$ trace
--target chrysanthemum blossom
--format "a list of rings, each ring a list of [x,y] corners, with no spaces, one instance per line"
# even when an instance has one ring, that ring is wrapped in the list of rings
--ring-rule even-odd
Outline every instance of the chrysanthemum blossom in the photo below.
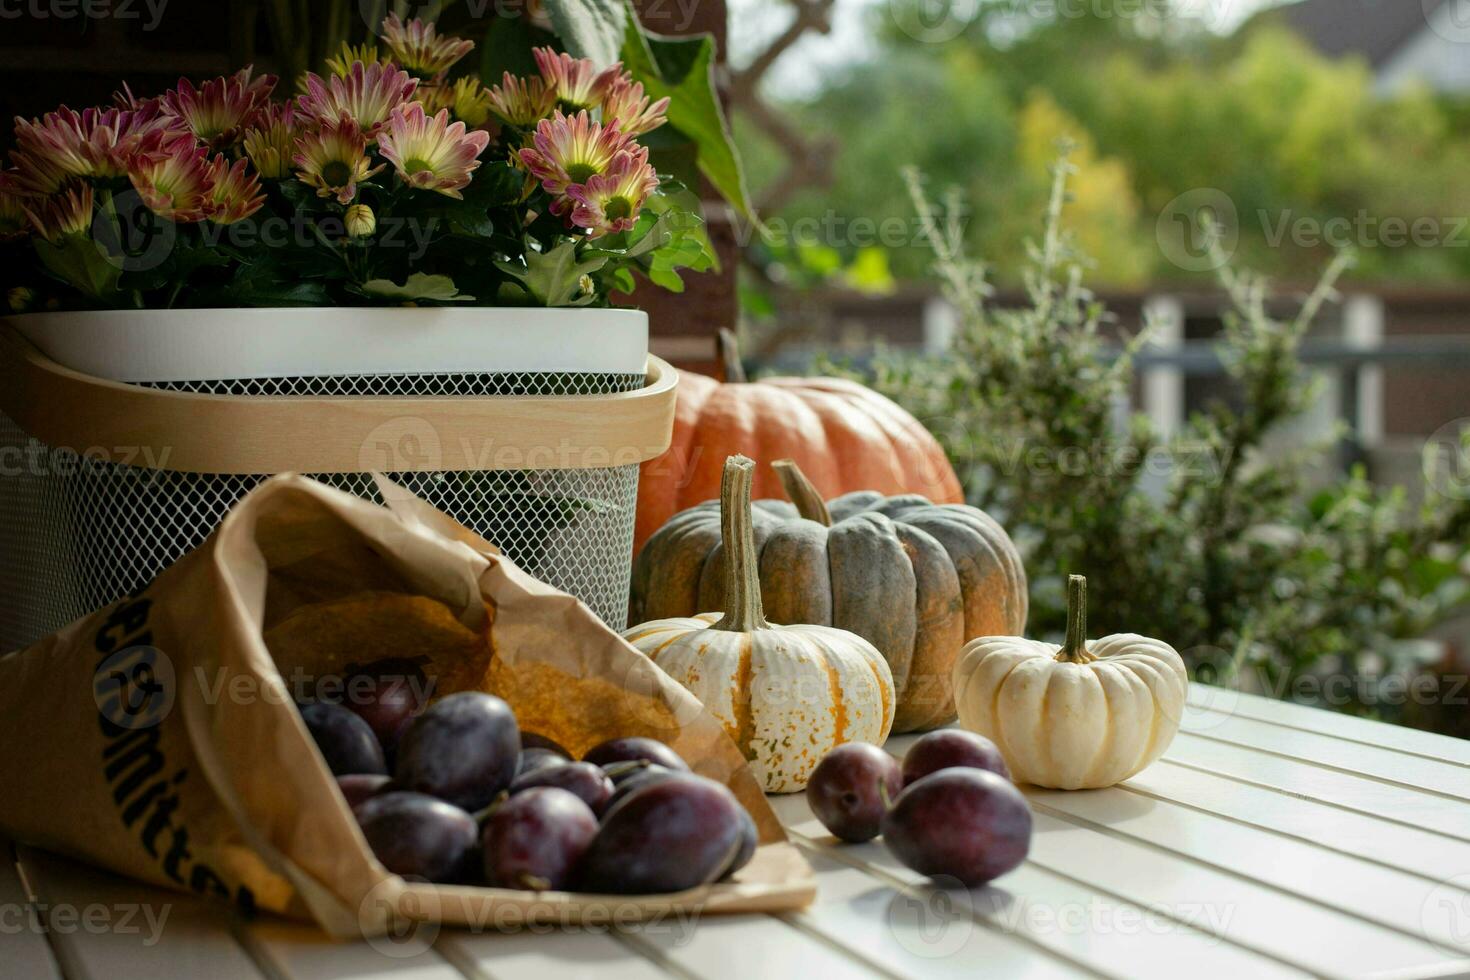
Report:
[[[370,236],[376,231],[376,218],[372,209],[364,204],[354,204],[347,208],[344,217],[345,229],[350,236],[360,238]]]
[[[93,221],[94,195],[90,184],[76,183],[61,192],[42,199],[38,199],[26,208],[26,214],[36,234],[49,242],[57,243],[69,235],[89,235]]]
[[[442,110],[430,119],[419,104],[414,103],[394,113],[379,140],[379,153],[393,164],[400,179],[412,187],[430,190],[455,198],[462,198],[461,189],[470,183],[472,173],[480,165],[477,158],[488,144],[489,134],[483,131],[468,131],[463,122],[449,123],[449,112]]]
[[[546,86],[554,92],[554,97],[566,113],[595,109],[606,94],[621,76],[621,67],[616,65],[600,72],[590,60],[573,58],[567,54],[543,47],[533,49],[533,55]]]
[[[467,77],[457,80],[453,88],[452,112],[456,118],[462,121],[470,128],[477,128],[485,124],[490,114],[491,100],[489,91],[476,78]]]
[[[574,184],[568,187],[567,196],[573,203],[569,218],[573,224],[587,230],[590,238],[630,230],[634,226],[645,201],[657,188],[659,183],[655,170],[647,163],[647,149],[638,147],[619,154],[605,173],[592,176],[583,184]]]
[[[180,120],[201,140],[218,149],[235,144],[256,113],[267,101],[276,84],[275,76],[267,75],[251,80],[252,68],[248,66],[233,75],[206,81],[197,90],[188,79],[181,78],[176,88],[160,97],[163,114]]]
[[[452,109],[454,97],[452,84],[444,84],[430,83],[419,85],[414,94],[412,101],[422,106],[427,116],[432,116],[441,110]]]
[[[161,97],[152,97],[144,98],[136,95],[131,91],[130,83],[124,81],[120,90],[114,92],[113,103],[117,108],[136,110],[147,108],[158,110],[161,106]]]
[[[376,45],[369,43],[354,46],[344,40],[336,54],[326,57],[326,67],[331,74],[337,77],[345,77],[350,73],[352,64],[359,62],[366,64],[379,63],[388,64],[390,60],[381,55]]]
[[[186,132],[175,120],[161,117],[158,106],[152,105],[133,110],[117,108],[89,108],[79,113],[64,106],[38,120],[16,119],[15,134],[16,150],[12,156],[18,180],[26,191],[39,194],[54,193],[73,178],[103,178],[122,177],[127,173],[131,157],[138,152],[157,152],[163,144]]]
[[[343,205],[351,203],[357,194],[358,184],[364,182],[383,169],[382,164],[373,169],[366,154],[366,138],[355,122],[345,117],[335,122],[324,122],[297,138],[294,160],[300,179],[317,189],[318,197],[334,197]]]
[[[416,18],[405,22],[394,12],[386,18],[382,25],[382,39],[397,64],[420,77],[435,78],[445,72],[474,48],[474,41],[438,34],[433,24]]]
[[[618,153],[628,151],[632,144],[629,136],[592,120],[585,110],[569,118],[558,111],[552,117],[539,123],[532,137],[533,146],[519,150],[519,159],[532,175],[541,181],[543,188],[553,195],[564,195],[569,185],[584,183],[593,176],[607,171]]]
[[[299,115],[290,103],[270,103],[264,108],[244,135],[242,142],[244,152],[260,176],[271,179],[279,179],[289,176],[296,142],[301,130]]]
[[[207,150],[191,136],[178,137],[158,155],[140,155],[135,157],[129,175],[132,185],[149,209],[160,216],[177,223],[197,222],[207,216],[212,207],[213,182]]]
[[[249,171],[246,160],[237,160],[232,164],[222,155],[216,155],[209,165],[212,188],[208,213],[209,219],[218,224],[230,224],[244,219],[255,213],[265,201],[257,176]]]
[[[600,113],[603,123],[635,137],[640,136],[660,127],[667,121],[666,114],[670,101],[668,97],[664,97],[651,104],[642,84],[634,81],[629,76],[620,76],[608,90],[602,100]]]
[[[488,107],[502,122],[520,129],[530,129],[551,113],[557,102],[556,92],[540,77],[520,78],[505,71],[501,84],[488,89]]]
[[[411,98],[419,82],[392,64],[354,62],[344,76],[332,76],[325,81],[311,73],[306,78],[306,92],[297,99],[298,111],[310,120],[334,124],[344,117],[351,120],[369,141],[374,139],[394,110]]]

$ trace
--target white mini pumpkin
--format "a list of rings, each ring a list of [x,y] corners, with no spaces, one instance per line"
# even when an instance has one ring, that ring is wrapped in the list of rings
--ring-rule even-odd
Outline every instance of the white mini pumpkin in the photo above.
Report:
[[[995,740],[1016,780],[1048,788],[1073,789],[1109,787],[1137,773],[1161,756],[1175,736],[1185,704],[1188,676],[1182,658],[1168,643],[1134,634],[1117,634],[1090,642],[1085,639],[1086,579],[1076,575],[1069,577],[1067,637],[1063,646],[1009,636],[978,638],[966,646],[954,668],[954,689],[961,726]]]
[[[803,790],[815,766],[836,745],[854,741],[881,744],[890,733],[895,711],[895,690],[890,667],[876,648],[857,634],[829,627],[769,625],[763,614],[750,507],[753,461],[736,455],[726,462],[721,495],[723,545],[726,555],[726,612],[648,622],[625,631],[624,638],[692,692],[724,724],[768,793]]]

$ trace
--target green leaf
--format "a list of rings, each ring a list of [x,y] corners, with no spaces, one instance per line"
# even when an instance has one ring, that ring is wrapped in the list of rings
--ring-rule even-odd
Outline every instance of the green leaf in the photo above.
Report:
[[[582,289],[581,277],[599,271],[609,259],[605,254],[579,260],[574,242],[565,242],[546,253],[530,251],[525,254],[525,267],[505,261],[497,261],[496,266],[520,282],[539,302],[549,307],[584,305],[592,300],[593,294]]]
[[[504,72],[519,76],[528,76],[537,72],[531,49],[539,43],[532,35],[543,33],[532,29],[527,15],[513,16],[496,16],[491,18],[481,39],[480,77],[489,85],[498,84]]]
[[[897,287],[889,265],[887,251],[877,246],[860,248],[852,261],[843,272],[843,279],[851,288],[869,295],[882,295],[891,294]]]
[[[637,283],[632,270],[624,265],[614,269],[609,277],[611,288],[616,291],[627,294],[633,292],[636,288]]]
[[[201,298],[210,305],[253,307],[302,306],[333,306],[333,297],[326,284],[318,279],[305,279],[295,275],[292,270],[284,269],[271,262],[258,262],[245,265],[216,296],[207,294]]]
[[[674,185],[649,198],[645,205],[645,210],[660,215],[662,225],[666,219],[674,241],[687,241],[697,244],[701,256],[699,271],[720,268],[718,256],[708,235],[705,223],[702,219],[697,196],[685,187]]]
[[[91,238],[81,234],[69,234],[57,245],[39,237],[34,240],[35,251],[46,269],[55,276],[95,300],[106,302],[115,297],[117,284],[121,271],[120,265],[113,262]]]
[[[444,275],[432,275],[420,272],[411,274],[405,283],[400,285],[385,279],[374,279],[363,283],[361,288],[364,294],[380,297],[408,301],[423,300],[437,302],[461,302],[474,300],[473,296],[461,293],[451,278]]]
[[[524,172],[503,160],[484,161],[473,176],[471,184],[463,190],[463,199],[473,205],[488,208],[516,203],[521,200],[526,177]]]
[[[673,196],[655,195],[646,202],[635,228],[626,233],[599,240],[598,245],[585,250],[584,257],[603,256],[621,266],[634,265],[643,270],[654,283],[675,292],[682,292],[685,286],[677,270],[684,269],[701,272],[717,267],[718,262],[701,220],[689,208],[688,202],[678,200],[679,195],[689,193],[681,189]],[[610,277],[608,288],[624,292],[631,291],[631,276]]]
[[[584,251],[584,257],[603,256],[613,259],[624,260],[637,258],[674,241],[673,220],[667,215],[660,215],[645,209],[634,229],[625,233],[599,240],[599,244]]]
[[[626,27],[630,21],[637,21],[630,14],[623,0],[545,0],[544,7],[568,53],[576,57],[590,59],[600,68],[605,68],[618,61]]]
[[[682,278],[672,266],[662,263],[651,265],[646,271],[648,278],[655,284],[673,293],[682,293],[685,288]]]
[[[721,195],[745,217],[753,218],[740,164],[726,120],[715,89],[713,73],[715,42],[709,34],[677,38],[645,33],[634,16],[629,16],[621,55],[626,69],[642,84],[651,100],[669,97],[668,123],[695,144],[699,169]]]

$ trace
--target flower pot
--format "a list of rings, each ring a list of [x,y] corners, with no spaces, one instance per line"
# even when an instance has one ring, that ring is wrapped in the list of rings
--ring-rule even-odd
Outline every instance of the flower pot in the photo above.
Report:
[[[125,311],[37,314],[0,319],[0,547],[9,557],[0,567],[0,650],[19,648],[98,607],[145,586],[157,573],[204,540],[234,503],[269,474],[299,471],[369,499],[383,499],[373,473],[382,473],[497,545],[529,572],[583,600],[615,629],[625,625],[638,463],[665,450],[671,431],[675,374],[647,352],[647,317],[625,309],[335,309]]]
[[[320,377],[483,375],[503,379],[515,374],[620,374],[642,379],[648,350],[648,320],[642,311],[610,309],[468,308],[380,308],[186,309],[45,313],[11,317],[6,321],[49,358],[67,368],[109,380],[136,383],[182,383],[219,379],[244,380]],[[585,377],[584,386],[598,387]]]

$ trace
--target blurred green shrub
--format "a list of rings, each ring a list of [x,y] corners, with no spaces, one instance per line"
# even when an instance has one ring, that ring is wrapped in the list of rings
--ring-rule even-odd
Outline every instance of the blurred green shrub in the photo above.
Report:
[[[1084,259],[1061,219],[1071,164],[1056,166],[1041,236],[1023,251],[1027,304],[1010,310],[990,305],[987,270],[967,257],[960,196],[934,203],[913,175],[908,183],[941,285],[962,318],[953,348],[938,355],[881,355],[869,382],[920,418],[945,445],[972,501],[1004,521],[1023,550],[1032,582],[1031,635],[1058,637],[1064,628],[1066,574],[1088,575],[1092,633],[1137,632],[1171,641],[1204,676],[1234,680],[1266,693],[1402,718],[1404,705],[1385,704],[1360,682],[1389,673],[1418,672],[1421,645],[1406,643],[1470,597],[1470,493],[1429,494],[1423,506],[1410,506],[1402,492],[1376,489],[1359,474],[1315,496],[1307,490],[1307,470],[1322,467],[1323,447],[1285,456],[1267,445],[1271,435],[1310,408],[1317,394],[1296,357],[1301,340],[1351,259],[1339,255],[1293,319],[1284,322],[1268,316],[1264,281],[1225,265],[1220,277],[1233,302],[1219,353],[1240,396],[1238,409],[1219,404],[1192,417],[1179,437],[1167,441],[1125,408],[1134,377],[1133,358],[1148,333],[1132,338],[1120,355],[1103,327],[1108,315],[1082,284]],[[1470,432],[1466,432],[1461,457],[1470,460]],[[1324,678],[1349,679],[1324,689]]]
[[[1369,67],[1359,59],[1328,60],[1287,30],[1268,21],[1230,37],[1137,16],[1071,16],[1011,31],[1005,44],[990,8],[1012,16],[1017,5],[979,0],[982,13],[964,33],[944,43],[921,42],[892,27],[881,31],[874,55],[831,79],[811,98],[785,106],[802,130],[834,136],[839,144],[830,186],[802,189],[776,216],[791,221],[828,215],[881,219],[909,214],[898,167],[908,164],[966,193],[966,244],[992,258],[996,279],[1018,282],[1026,258],[1010,247],[1047,195],[1045,168],[1056,135],[1064,132],[1081,145],[1070,224],[1092,257],[1094,282],[1125,287],[1191,275],[1170,264],[1157,246],[1154,225],[1176,196],[1202,187],[1222,191],[1234,204],[1240,231],[1239,255],[1246,264],[1270,267],[1280,279],[1309,278],[1330,259],[1335,246],[1313,234],[1332,218],[1350,220],[1347,236],[1360,254],[1354,275],[1367,279],[1452,280],[1470,275],[1470,234],[1458,217],[1470,214],[1470,131],[1464,126],[1466,107],[1419,88],[1386,97],[1374,91]],[[776,150],[748,125],[736,128],[756,188],[775,179],[785,166]],[[926,262],[922,246],[890,246],[890,263],[898,278],[919,278]],[[1433,225],[1418,245],[1384,232],[1383,222],[1411,224],[1423,218]],[[827,244],[851,254],[841,236]]]

